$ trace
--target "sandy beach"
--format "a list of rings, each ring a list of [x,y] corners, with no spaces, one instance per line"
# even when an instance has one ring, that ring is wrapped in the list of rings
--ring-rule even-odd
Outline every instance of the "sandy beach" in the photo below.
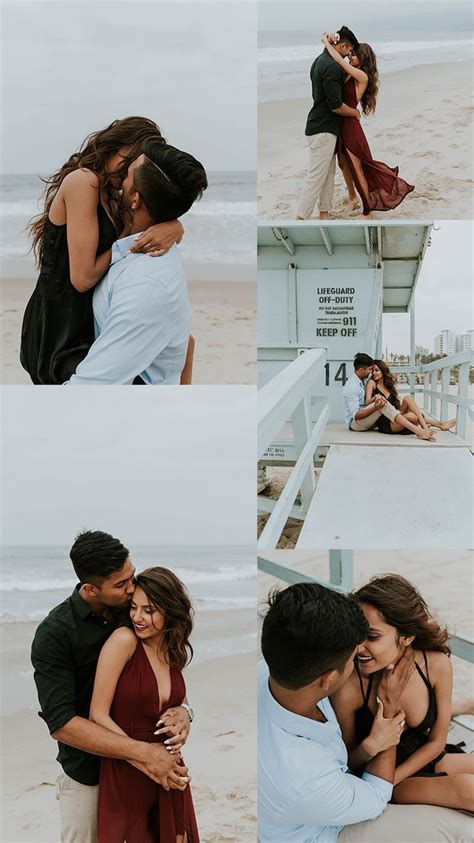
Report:
[[[391,166],[398,165],[401,177],[415,186],[414,191],[393,211],[373,214],[378,219],[400,219],[419,218],[452,219],[472,217],[472,148],[471,123],[472,111],[468,94],[472,63],[468,61],[424,65],[382,76],[376,114],[361,120],[374,158]],[[297,203],[306,180],[307,152],[304,137],[305,120],[311,104],[308,79],[308,97],[259,103],[258,194],[258,216],[265,219],[295,218]],[[346,190],[341,174],[337,169],[332,216],[337,219],[349,217],[345,202]]]
[[[373,576],[394,572],[404,576],[415,584],[440,621],[446,624],[451,633],[469,636],[473,634],[473,617],[471,596],[474,583],[473,579],[472,554],[468,551],[407,551],[386,550],[374,551],[355,550],[353,570],[354,588],[360,587]],[[325,581],[329,579],[329,553],[325,551],[287,551],[265,551],[262,555],[267,559]],[[467,661],[452,656],[454,678],[453,696],[460,698],[473,696],[472,667]],[[258,572],[258,592],[259,610],[264,611],[264,603],[270,589],[277,584],[283,588],[286,584],[269,575]]]
[[[194,264],[185,268],[193,314],[192,330],[196,340],[193,382],[197,384],[255,384],[256,346],[256,293],[253,267],[210,264]],[[22,319],[26,304],[34,287],[36,274],[32,268],[26,274],[18,260],[15,275],[22,273],[24,277],[14,277],[10,267],[4,267],[0,284],[0,312],[2,327],[2,348],[0,368],[0,382],[4,384],[30,384],[29,376],[22,368],[19,361],[19,345]]]
[[[256,807],[255,802],[256,783],[255,653],[251,652],[199,662],[199,643],[229,626],[229,612],[205,613],[197,627],[194,642],[197,659],[186,671],[188,697],[194,707],[196,718],[184,756],[193,777],[192,785],[195,807],[203,843],[253,843],[255,836]],[[37,843],[59,843],[59,821],[53,786],[61,768],[55,760],[55,746],[37,712],[38,708],[29,657],[29,650],[35,627],[34,623],[2,624],[2,745],[4,790],[0,839],[6,843],[25,841]],[[249,609],[232,612],[232,633],[255,628],[255,610]],[[236,695],[236,676],[240,691]]]

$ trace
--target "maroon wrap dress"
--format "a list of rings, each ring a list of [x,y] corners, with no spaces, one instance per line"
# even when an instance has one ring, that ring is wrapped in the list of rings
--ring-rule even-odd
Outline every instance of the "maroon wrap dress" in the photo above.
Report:
[[[337,143],[337,152],[339,160],[345,155],[352,174],[355,186],[363,202],[363,214],[367,214],[373,211],[383,211],[395,209],[414,188],[398,176],[398,167],[392,168],[382,162],[373,159],[367,140],[360,122],[357,118],[349,117],[341,117],[341,125]],[[356,108],[358,104],[354,77],[350,77],[344,86],[344,103],[352,108]],[[365,197],[357,177],[349,151],[360,159],[362,168],[368,184],[369,192],[368,202]]]
[[[174,790],[167,791],[143,773],[125,761],[103,758],[101,762],[98,815],[99,833],[99,843],[176,843],[176,835],[187,833],[187,843],[199,843],[199,837],[189,784],[184,791]],[[141,641],[138,641],[135,652],[125,667],[118,681],[110,713],[111,718],[132,738],[148,742],[159,742],[165,740],[166,735],[155,736],[156,724],[162,714],[168,708],[180,705],[186,694],[184,679],[179,670],[171,669],[171,687],[170,698],[165,707],[161,704],[156,678]]]

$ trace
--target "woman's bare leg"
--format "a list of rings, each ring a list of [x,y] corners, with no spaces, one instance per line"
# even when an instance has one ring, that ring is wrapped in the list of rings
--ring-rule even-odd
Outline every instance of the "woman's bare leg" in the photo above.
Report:
[[[397,804],[426,804],[474,812],[474,776],[467,772],[439,777],[410,777],[399,784],[394,788],[392,800]]]
[[[404,413],[413,412],[417,417],[419,422],[422,427],[427,428],[428,426],[426,422],[425,418],[421,410],[418,406],[416,402],[411,396],[408,395],[403,398],[400,409],[400,412]]]
[[[461,773],[474,775],[474,755],[471,753],[448,753],[436,764],[435,771],[438,772],[445,772],[449,775]]]
[[[180,385],[189,385],[192,383],[193,363],[194,358],[195,342],[194,338],[191,334],[189,337],[186,358],[184,367],[182,371],[180,381]]]
[[[417,419],[416,414],[409,412],[411,413],[403,414],[399,413],[396,417],[395,422],[389,422],[393,433],[399,433],[404,428],[408,429],[412,432],[419,438],[426,440],[434,440],[435,438],[432,432],[429,428],[425,429],[416,425]]]
[[[368,183],[363,170],[360,159],[349,150],[346,151],[349,156],[356,175],[356,181],[359,185],[357,188],[359,194],[362,190],[361,197],[364,207],[369,207],[369,192]],[[373,216],[369,213],[364,213],[363,217],[367,219]]]
[[[356,191],[354,182],[348,161],[345,155],[341,155],[339,159],[339,166],[348,190],[349,201],[348,202],[350,211],[354,210],[359,204],[359,200]]]

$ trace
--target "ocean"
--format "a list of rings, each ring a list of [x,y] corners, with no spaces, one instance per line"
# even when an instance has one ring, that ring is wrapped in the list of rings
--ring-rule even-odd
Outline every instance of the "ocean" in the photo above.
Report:
[[[251,172],[228,172],[221,171],[208,173],[209,186],[202,198],[182,219],[186,233],[180,246],[181,253],[184,260],[198,263],[225,264],[248,266],[253,264],[255,255],[255,241],[256,187],[255,174]],[[31,267],[32,263],[26,226],[29,219],[40,211],[42,194],[44,186],[38,174],[0,174],[1,195],[0,208],[0,260],[16,263],[14,275],[18,277],[26,266]]]
[[[202,661],[220,656],[253,651],[256,646],[256,625],[249,625],[247,615],[256,616],[256,567],[254,547],[196,547],[186,546],[168,547],[135,547],[131,556],[138,572],[156,564],[171,568],[187,587],[196,613],[196,627],[199,632],[199,650],[196,654],[196,661]],[[69,547],[12,547],[2,546],[1,553],[0,597],[0,622],[5,623],[38,621],[70,594],[77,582],[69,557]],[[222,623],[223,612],[228,620]]]
[[[313,39],[307,30],[297,31],[260,30],[259,35],[258,62],[258,98],[260,102],[298,98],[310,96],[309,70],[314,59],[323,49],[318,37]],[[377,57],[380,76],[421,65],[461,61],[472,58],[474,41],[470,32],[462,29],[425,32],[421,31],[383,31],[374,29],[364,32],[364,38],[373,48]]]

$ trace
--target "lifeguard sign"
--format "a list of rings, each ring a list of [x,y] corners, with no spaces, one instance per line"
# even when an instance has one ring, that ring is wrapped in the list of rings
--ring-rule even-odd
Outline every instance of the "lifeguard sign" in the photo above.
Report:
[[[360,351],[375,357],[382,356],[382,313],[409,311],[412,315],[412,355],[414,350],[413,296],[422,261],[429,241],[431,225],[395,222],[383,225],[358,223],[302,221],[284,225],[278,222],[265,222],[258,225],[258,379],[260,387],[308,348],[326,348],[327,362],[321,379],[316,385],[312,396],[313,418],[319,414],[319,405],[329,400],[332,421],[343,421],[342,388],[353,370],[353,356]]]

